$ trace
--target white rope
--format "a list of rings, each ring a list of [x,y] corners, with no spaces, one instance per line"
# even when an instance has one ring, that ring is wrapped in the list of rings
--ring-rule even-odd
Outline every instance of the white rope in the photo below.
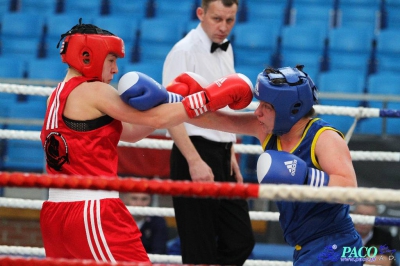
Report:
[[[365,188],[363,187],[354,188],[346,187],[322,187],[318,188],[298,185],[279,185],[261,184],[259,187],[258,199],[265,199],[273,200],[298,201],[305,202],[312,201],[316,202],[349,203],[364,203],[375,204],[398,205],[400,204],[400,194],[398,190],[392,189]]]
[[[45,257],[45,252],[44,248],[33,247],[29,247],[13,246],[0,245],[0,255],[16,256],[33,257]],[[178,264],[182,264],[182,260],[181,256],[177,255],[148,254],[149,258],[152,263],[161,263]],[[293,264],[292,262],[276,261],[252,260],[247,260],[243,265],[250,266],[288,266]]]
[[[29,85],[7,84],[9,83],[0,83],[0,92],[12,93],[19,94],[28,95],[32,95],[49,96],[54,89],[54,87],[35,86]]]
[[[350,151],[353,161],[387,161],[400,162],[400,152],[368,151]],[[120,141],[118,145],[123,147],[144,148],[166,150],[170,150],[173,144],[172,140],[171,140],[145,138],[135,143],[132,143]],[[25,140],[40,141],[40,131],[28,131],[16,130],[0,129],[0,139],[18,139]],[[235,151],[240,154],[261,154],[263,151],[260,145],[242,144],[234,144]]]
[[[379,110],[381,110],[377,108],[357,107],[328,106],[316,105],[315,104],[314,108],[317,114],[328,114],[348,116],[364,118],[362,117],[379,117]],[[52,87],[37,86],[29,85],[22,85],[14,84],[0,83],[0,92],[12,93],[30,95],[37,95],[46,96],[50,95],[54,88]],[[245,110],[254,110],[258,107],[258,102],[251,102],[249,106]]]
[[[151,216],[171,217],[175,217],[174,208],[158,207],[150,207],[130,206],[126,206],[132,215]],[[0,207],[13,208],[29,209],[40,210],[44,201],[42,200],[19,199],[17,198],[6,198],[0,197]],[[280,213],[276,212],[249,211],[250,219],[257,221],[279,221],[279,214]],[[359,224],[365,224],[374,225],[375,220],[375,216],[368,216],[364,215],[350,214],[351,217],[354,223]]]
[[[314,107],[316,114],[320,115],[327,114],[343,116],[347,116],[363,118],[380,117],[380,108],[356,107],[335,106],[323,105],[314,105]],[[251,102],[246,108],[245,110],[250,111],[254,110],[258,107],[258,102]]]

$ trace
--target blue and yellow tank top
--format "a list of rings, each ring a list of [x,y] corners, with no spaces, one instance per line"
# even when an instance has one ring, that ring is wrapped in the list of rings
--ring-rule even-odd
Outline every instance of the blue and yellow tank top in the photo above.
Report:
[[[280,216],[279,220],[284,233],[285,240],[290,246],[302,245],[323,235],[327,235],[335,233],[344,233],[354,231],[354,226],[349,213],[349,206],[345,204],[339,204],[319,202],[297,202],[277,201],[277,205],[280,212]],[[338,132],[343,138],[343,134],[325,121],[318,118],[314,118],[309,122],[304,131],[301,139],[297,146],[293,148],[290,152],[305,161],[309,167],[317,168],[322,170],[315,155],[315,147],[320,134],[326,130],[332,130]],[[282,150],[280,140],[278,136],[270,134],[262,144],[263,150]]]

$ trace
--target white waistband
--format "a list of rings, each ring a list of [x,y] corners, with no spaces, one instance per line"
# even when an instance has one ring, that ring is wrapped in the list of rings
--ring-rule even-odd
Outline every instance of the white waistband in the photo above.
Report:
[[[48,201],[57,202],[67,202],[87,200],[93,200],[109,198],[119,198],[119,191],[92,190],[84,189],[65,189],[49,188],[49,197]]]

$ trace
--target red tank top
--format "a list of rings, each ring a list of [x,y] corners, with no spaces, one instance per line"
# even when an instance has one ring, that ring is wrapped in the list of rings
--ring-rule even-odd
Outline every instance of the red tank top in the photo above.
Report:
[[[51,95],[47,109],[43,127],[41,133],[41,139],[46,158],[46,168],[49,174],[90,175],[117,176],[118,159],[117,150],[117,145],[119,141],[122,130],[122,125],[120,121],[115,119],[111,122],[96,129],[83,132],[72,130],[63,122],[63,113],[67,99],[72,90],[82,83],[90,79],[83,77],[75,77],[68,81],[59,83]]]

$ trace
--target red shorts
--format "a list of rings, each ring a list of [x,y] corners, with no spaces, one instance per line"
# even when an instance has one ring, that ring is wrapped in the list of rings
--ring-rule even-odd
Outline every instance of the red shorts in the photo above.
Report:
[[[112,198],[108,199],[97,199],[66,202],[59,202],[45,201],[43,204],[40,217],[40,223],[45,251],[47,257],[58,258],[68,258],[89,259],[106,262],[126,261],[133,262],[150,262],[146,252],[141,241],[141,233],[136,224],[132,216],[122,201],[118,198]]]

